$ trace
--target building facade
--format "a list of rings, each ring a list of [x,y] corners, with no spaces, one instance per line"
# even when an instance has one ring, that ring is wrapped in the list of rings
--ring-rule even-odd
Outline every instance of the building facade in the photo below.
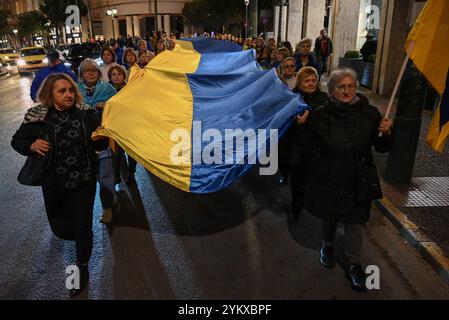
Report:
[[[137,0],[133,1],[113,0],[109,1],[101,0],[86,0],[90,10],[90,16],[92,28],[92,32],[88,31],[84,37],[88,37],[90,34],[97,39],[110,39],[114,37],[141,36],[150,36],[154,30],[161,29],[169,33],[177,34],[184,33],[184,27],[185,29],[182,13],[185,3],[192,0],[157,0],[141,1]],[[107,10],[117,10],[117,15],[114,17],[107,15]],[[89,25],[88,17],[84,17],[81,25]]]
[[[341,59],[347,51],[360,50],[366,40],[366,34],[371,33],[378,39],[377,51],[374,64],[370,68],[371,76],[370,87],[373,91],[382,95],[391,95],[405,55],[404,45],[411,27],[427,1],[423,0],[290,0],[288,6],[282,8],[283,12],[279,14],[279,6],[274,9],[274,34],[276,39],[281,25],[281,39],[290,41],[294,47],[302,38],[310,38],[314,40],[319,36],[320,30],[326,29],[334,44],[334,53],[330,60],[330,68],[341,66]],[[279,18],[283,19],[279,25]]]

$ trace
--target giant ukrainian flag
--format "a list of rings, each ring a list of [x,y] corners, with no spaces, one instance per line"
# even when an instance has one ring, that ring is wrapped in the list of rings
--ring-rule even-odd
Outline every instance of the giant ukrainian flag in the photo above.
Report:
[[[417,20],[407,39],[406,50],[408,50],[410,43],[414,41],[415,45],[410,57],[416,66],[436,90],[442,97],[441,103],[435,114],[428,133],[427,140],[432,147],[439,152],[443,152],[445,144],[449,136],[449,30],[449,0],[429,0]]]
[[[307,108],[299,96],[291,92],[278,78],[274,70],[262,71],[256,62],[254,51],[241,51],[237,45],[227,42],[208,39],[188,39],[184,41],[178,41],[175,51],[167,51],[158,55],[143,69],[133,68],[127,85],[115,96],[108,101],[103,114],[102,128],[95,134],[112,138],[128,153],[147,169],[160,178],[181,189],[189,192],[202,193],[214,192],[226,187],[247,172],[251,166],[248,159],[258,156],[247,148],[238,150],[234,142],[262,129],[277,129],[281,136],[294,121],[294,116]],[[268,136],[257,134],[257,141],[263,141],[258,146],[269,144]],[[204,152],[219,160],[212,163],[201,158]],[[231,130],[238,136],[226,137],[226,133]],[[212,142],[220,149],[207,150]],[[173,162],[173,154],[183,155]],[[221,136],[222,140],[214,141]],[[231,162],[224,159],[235,159]]]

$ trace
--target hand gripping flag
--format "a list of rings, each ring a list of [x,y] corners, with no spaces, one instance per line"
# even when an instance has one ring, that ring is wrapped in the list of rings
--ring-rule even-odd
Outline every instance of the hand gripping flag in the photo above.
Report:
[[[414,48],[410,56],[416,66],[436,90],[442,97],[441,103],[434,116],[428,132],[427,141],[436,151],[443,152],[445,143],[449,136],[449,54],[449,1],[445,0],[429,0],[417,20],[407,39],[406,49],[407,51],[412,41],[414,42]]]
[[[158,55],[143,69],[133,68],[127,85],[115,96],[108,101],[103,112],[102,128],[93,135],[111,137],[129,154],[151,172],[165,181],[187,192],[202,193],[215,192],[228,186],[246,173],[257,160],[262,163],[261,159],[271,154],[269,148],[278,145],[274,133],[283,134],[293,122],[295,116],[308,108],[299,95],[293,93],[278,79],[275,70],[264,71],[256,64],[254,51],[242,51],[237,45],[227,42],[203,38],[178,41],[174,51],[166,51]]]

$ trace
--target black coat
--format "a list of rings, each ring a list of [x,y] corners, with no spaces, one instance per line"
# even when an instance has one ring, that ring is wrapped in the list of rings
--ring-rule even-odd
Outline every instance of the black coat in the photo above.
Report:
[[[11,146],[19,153],[25,156],[31,155],[34,153],[30,150],[30,146],[38,139],[43,139],[48,141],[54,149],[57,144],[55,130],[48,121],[48,107],[43,105],[37,105],[28,110],[20,127],[12,137]],[[95,142],[91,139],[91,135],[100,124],[100,121],[96,114],[95,110],[83,106],[75,108],[76,115],[81,121],[84,131],[88,160],[93,170],[97,170],[97,156],[95,152],[107,148],[108,144],[108,139],[100,140]]]
[[[283,164],[294,167],[300,165],[305,165],[309,160],[304,158],[310,158],[311,148],[312,146],[307,135],[306,129],[303,125],[299,125],[295,122],[289,129],[282,141],[282,147],[280,155],[281,159],[281,164]],[[323,92],[318,89],[312,94],[306,94],[297,88],[293,89],[293,92],[300,94],[306,104],[310,105],[312,114],[318,109],[324,106],[328,100],[328,94]]]
[[[371,106],[366,98],[360,95],[358,102],[353,105],[342,105],[331,100],[322,108],[316,111],[305,125],[313,146],[313,153],[305,200],[305,207],[316,217],[333,221],[351,224],[363,224],[369,220],[371,201],[360,204],[356,203],[355,196],[358,168],[365,152],[371,153],[373,145],[378,152],[388,152],[391,148],[391,136],[378,137],[378,128],[382,117],[377,108]]]

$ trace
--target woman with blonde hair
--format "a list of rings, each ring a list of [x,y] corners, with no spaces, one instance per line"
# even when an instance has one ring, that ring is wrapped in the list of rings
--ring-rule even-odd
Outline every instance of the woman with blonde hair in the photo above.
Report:
[[[298,218],[304,206],[304,197],[310,165],[312,152],[312,146],[307,140],[307,135],[302,125],[294,124],[288,132],[288,137],[290,141],[288,158],[289,170],[291,178],[291,193],[292,199],[291,208],[291,212],[293,219]],[[319,76],[317,70],[312,67],[304,67],[298,72],[296,80],[296,85],[292,92],[300,94],[302,98],[311,108],[310,112],[313,113],[318,109],[324,106],[328,100],[328,94],[320,90],[319,83]]]
[[[80,288],[71,290],[69,295],[74,296],[80,293],[88,283],[89,274],[88,269],[88,263],[92,252],[93,242],[92,219],[96,188],[97,160],[95,151],[107,148],[107,140],[93,142],[91,135],[101,123],[94,110],[83,105],[83,97],[74,82],[67,74],[53,74],[46,78],[39,91],[38,96],[40,104],[28,110],[20,127],[13,137],[11,144],[16,151],[23,155],[32,157],[36,156],[49,157],[50,169],[49,180],[41,184],[46,211],[51,230],[58,238],[75,241],[76,249],[76,262],[80,271]]]

